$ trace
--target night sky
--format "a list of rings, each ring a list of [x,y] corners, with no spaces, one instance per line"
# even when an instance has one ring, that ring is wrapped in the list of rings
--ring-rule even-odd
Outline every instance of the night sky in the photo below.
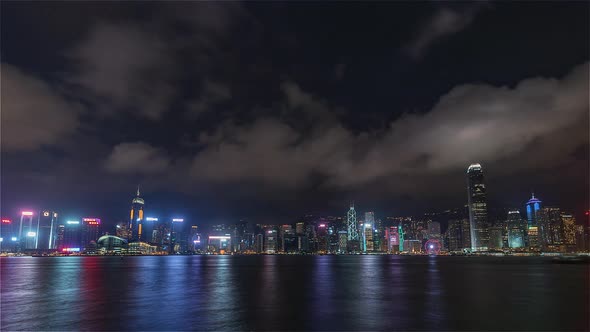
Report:
[[[305,214],[344,215],[349,201],[355,200],[358,212],[374,210],[377,216],[405,215],[466,205],[466,169],[471,162],[481,162],[485,173],[490,207],[521,207],[533,191],[547,205],[555,205],[578,215],[588,207],[589,167],[589,4],[585,2],[488,3],[484,2],[359,3],[355,2],[306,3],[262,2],[257,3],[129,2],[1,2],[1,149],[1,216],[15,217],[21,209],[55,209],[65,217],[97,216],[109,223],[125,220],[138,183],[141,187],[148,216],[183,216],[192,223],[235,222],[242,217],[254,222],[290,222]]]

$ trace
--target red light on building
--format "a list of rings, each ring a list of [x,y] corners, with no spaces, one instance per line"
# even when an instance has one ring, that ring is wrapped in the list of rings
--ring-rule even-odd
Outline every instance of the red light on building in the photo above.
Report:
[[[83,218],[82,220],[88,224],[91,225],[99,225],[101,223],[101,219],[99,218]]]
[[[11,222],[11,220],[9,219],[3,219],[0,221],[4,224],[10,224]]]

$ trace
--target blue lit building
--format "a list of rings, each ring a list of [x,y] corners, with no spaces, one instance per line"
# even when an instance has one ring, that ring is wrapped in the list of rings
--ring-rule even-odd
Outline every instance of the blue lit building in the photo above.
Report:
[[[527,224],[527,228],[525,244],[529,247],[539,249],[542,245],[541,240],[543,237],[544,231],[542,226],[540,222],[541,220],[541,207],[542,201],[536,198],[535,199],[534,192],[526,204]]]

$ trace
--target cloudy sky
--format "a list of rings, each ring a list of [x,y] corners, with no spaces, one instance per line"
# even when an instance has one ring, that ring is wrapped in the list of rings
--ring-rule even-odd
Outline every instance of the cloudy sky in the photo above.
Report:
[[[467,202],[465,170],[472,161],[483,164],[492,207],[522,206],[532,190],[546,203],[579,213],[588,207],[589,117],[589,3],[432,3],[237,3],[179,2],[172,3],[2,2],[1,18],[1,157],[2,216],[14,216],[21,208],[54,208],[67,216],[98,215],[111,222],[124,220],[137,183],[141,184],[149,214],[161,216],[181,215],[198,223],[249,218],[254,221],[284,222],[305,214],[344,214],[349,200],[355,200],[359,211],[374,210],[381,215],[400,215],[461,206]]]

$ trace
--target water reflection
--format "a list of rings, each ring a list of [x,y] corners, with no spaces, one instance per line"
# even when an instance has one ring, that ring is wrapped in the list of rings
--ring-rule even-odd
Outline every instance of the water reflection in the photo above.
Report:
[[[1,303],[0,330],[57,330],[61,331],[82,330],[314,330],[503,330],[583,330],[588,328],[588,266],[549,264],[540,259],[504,259],[437,257],[371,256],[262,256],[242,257],[220,256],[171,256],[167,257],[114,257],[0,258],[0,297]]]

